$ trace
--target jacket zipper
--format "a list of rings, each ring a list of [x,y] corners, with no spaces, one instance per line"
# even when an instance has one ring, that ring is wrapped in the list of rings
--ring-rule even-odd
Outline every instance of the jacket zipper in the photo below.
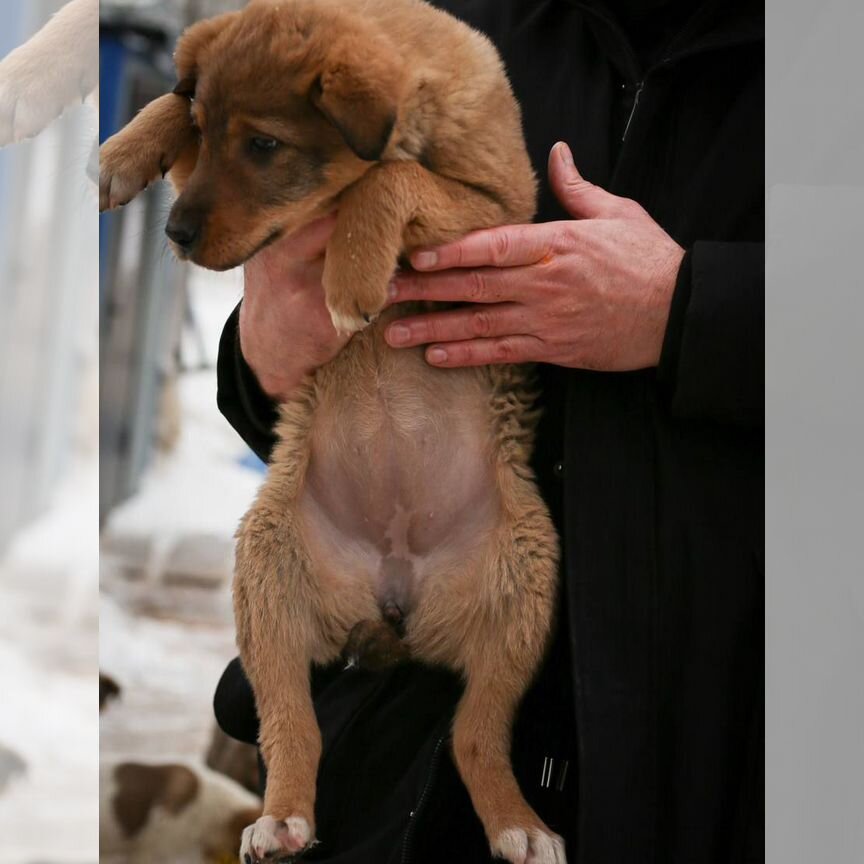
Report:
[[[426,803],[436,776],[442,748],[448,736],[440,736],[437,741],[430,762],[429,769],[425,783],[415,806],[409,815],[409,822],[404,833],[402,845],[401,864],[409,864],[413,859],[413,850],[412,843],[417,821]]]
[[[699,53],[707,53],[711,50],[717,49],[706,49],[701,52],[697,51],[683,51],[676,54],[665,54],[661,60],[657,61],[644,71],[643,76],[640,80],[636,82],[632,105],[626,122],[621,141],[625,141],[632,121],[639,105],[640,97],[649,77],[660,68],[668,68],[682,60]],[[718,46],[722,48],[726,46]]]
[[[637,82],[632,105],[625,126],[622,136],[622,143],[626,139],[630,126],[637,109],[639,103],[639,99],[646,82],[646,78],[644,78],[638,82]]]

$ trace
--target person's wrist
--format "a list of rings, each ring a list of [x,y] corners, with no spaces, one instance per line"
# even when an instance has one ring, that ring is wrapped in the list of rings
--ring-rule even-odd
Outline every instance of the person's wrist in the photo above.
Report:
[[[306,373],[293,377],[271,375],[265,372],[258,372],[250,364],[250,369],[253,373],[262,391],[275,402],[282,403],[289,401],[297,391],[303,380]]]
[[[654,327],[651,343],[650,367],[656,367],[660,364],[665,336],[667,330],[671,308],[679,271],[686,251],[675,243],[670,249],[663,267],[656,280],[652,299]]]
[[[305,370],[294,372],[281,370],[277,371],[272,369],[272,364],[266,362],[265,358],[258,356],[257,352],[253,349],[254,341],[244,337],[242,306],[241,311],[238,346],[242,360],[245,364],[261,391],[270,399],[275,402],[286,402],[299,386],[305,374]]]
[[[311,369],[294,369],[274,370],[271,365],[257,358],[254,351],[248,351],[244,345],[243,335],[241,330],[239,344],[240,352],[244,361],[264,394],[273,401],[282,403],[289,400],[299,387],[302,382]]]

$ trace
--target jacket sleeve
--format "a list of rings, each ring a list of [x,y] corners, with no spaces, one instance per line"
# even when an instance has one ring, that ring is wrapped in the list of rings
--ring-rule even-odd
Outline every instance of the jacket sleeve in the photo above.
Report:
[[[278,405],[264,393],[241,353],[239,338],[239,315],[240,303],[226,321],[220,341],[217,364],[217,404],[220,411],[248,445],[263,461],[268,462],[276,439],[274,428],[278,415]]]
[[[658,381],[672,414],[683,419],[697,419],[754,427],[764,424],[764,283],[765,271],[764,244],[739,242],[696,242],[685,255],[678,275],[658,371]]]

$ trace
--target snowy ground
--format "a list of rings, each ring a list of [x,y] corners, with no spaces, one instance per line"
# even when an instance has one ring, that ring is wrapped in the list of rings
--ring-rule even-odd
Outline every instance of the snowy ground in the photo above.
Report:
[[[98,858],[98,729],[96,677],[98,670],[97,575],[98,474],[96,462],[92,459],[80,462],[56,491],[50,510],[20,533],[0,565],[0,672],[4,710],[0,712],[0,745],[15,753],[26,764],[25,773],[13,777],[0,799],[0,864],[28,864],[35,861],[69,864],[93,864]]]
[[[224,665],[236,655],[230,593],[234,531],[262,479],[261,472],[241,464],[250,452],[216,409],[215,359],[220,330],[241,292],[237,273],[220,276],[196,270],[191,287],[193,306],[207,352],[208,368],[183,373],[179,378],[180,436],[171,452],[159,454],[143,481],[139,493],[113,511],[101,536],[100,666],[124,688],[121,698],[102,715],[100,747],[103,757],[202,758],[213,729],[212,696]]]

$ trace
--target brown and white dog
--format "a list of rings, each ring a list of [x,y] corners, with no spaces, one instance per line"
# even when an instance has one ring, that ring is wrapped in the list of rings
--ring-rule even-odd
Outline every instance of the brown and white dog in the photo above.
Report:
[[[160,861],[175,864],[222,864],[235,860],[243,829],[261,815],[260,800],[227,777],[197,764],[156,764],[141,762],[104,760],[100,766],[100,861],[118,860],[132,864],[155,864]]]
[[[282,409],[269,475],[238,533],[234,607],[242,662],[254,688],[261,722],[260,744],[269,771],[263,817],[245,831],[241,852],[245,862],[286,861],[313,843],[316,779],[321,743],[310,696],[309,665],[332,662],[348,643],[351,653],[447,665],[464,675],[465,689],[453,724],[453,756],[496,855],[516,864],[564,864],[564,846],[528,805],[513,775],[509,756],[513,715],[546,649],[555,607],[558,551],[556,535],[528,464],[533,440],[532,399],[522,370],[509,366],[444,371],[428,367],[420,350],[393,352],[383,340],[384,324],[408,308],[386,309],[387,287],[400,257],[419,247],[457,238],[470,230],[532,219],[536,184],[522,136],[520,113],[497,52],[485,37],[421,0],[253,0],[244,10],[195,24],[180,40],[175,57],[180,81],[174,93],[155,100],[101,150],[100,202],[104,208],[122,204],[167,171],[179,192],[166,229],[179,255],[214,270],[236,267],[277,237],[338,209],[337,225],[325,255],[324,295],[336,329],[356,334],[337,358],[314,374]]]

